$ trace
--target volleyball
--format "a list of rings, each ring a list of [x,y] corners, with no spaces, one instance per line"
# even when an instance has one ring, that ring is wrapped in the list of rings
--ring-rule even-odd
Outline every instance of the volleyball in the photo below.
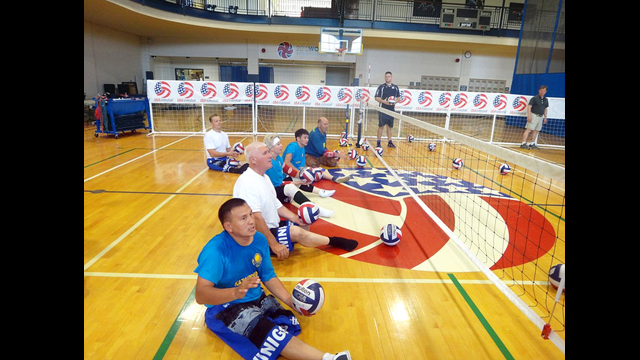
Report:
[[[339,141],[339,145],[343,147],[348,146],[348,141],[345,137],[341,137]]]
[[[365,151],[369,150],[370,146],[369,143],[365,142],[366,143],[363,143],[361,147],[363,151]]]
[[[409,142],[413,142],[414,138],[414,136],[410,134],[410,135],[407,136],[407,141]]]
[[[453,160],[453,166],[455,169],[459,169],[463,167],[464,165],[463,159],[457,158]]]
[[[299,174],[299,178],[302,180],[306,180],[310,183],[312,183],[315,179],[314,171],[310,167],[306,167],[302,169]]]
[[[319,218],[320,214],[320,210],[318,206],[312,202],[308,201],[301,204],[298,209],[298,215],[302,220],[305,224],[310,225],[315,222]]]
[[[295,310],[299,311],[305,315],[309,315],[317,313],[322,307],[324,302],[325,296],[324,290],[320,283],[309,279],[304,279],[297,283],[294,288],[292,294],[292,304]]]
[[[435,151],[436,147],[436,144],[434,143],[429,143],[428,146],[429,151]]]
[[[366,164],[366,159],[364,155],[360,155],[356,160],[356,165],[359,167],[364,167]]]
[[[501,174],[504,175],[505,175],[511,172],[511,168],[510,167],[507,163],[502,163],[504,164],[501,164],[499,169]]]
[[[236,167],[241,163],[236,159],[232,158],[228,158],[227,161],[227,163],[229,166]]]
[[[390,246],[394,246],[398,244],[402,237],[402,233],[401,228],[394,224],[388,224],[381,228],[380,238],[384,244]]]
[[[387,98],[387,102],[390,104],[395,104],[396,100],[395,96],[390,96]]]
[[[317,181],[322,180],[325,169],[321,167],[317,167],[312,169],[314,176],[315,181]]]
[[[243,154],[245,149],[243,144],[240,142],[238,142],[233,145],[233,150],[238,153],[241,154]]]
[[[358,155],[356,150],[354,149],[350,149],[348,152],[348,156],[350,160],[356,159]]]
[[[565,264],[558,264],[554,266],[549,270],[549,281],[554,288],[558,289],[561,280],[565,275]],[[565,281],[565,288],[566,286],[566,279]],[[563,291],[565,290],[563,287]]]
[[[373,150],[380,156],[382,156],[383,152],[384,152],[382,147],[377,147]]]

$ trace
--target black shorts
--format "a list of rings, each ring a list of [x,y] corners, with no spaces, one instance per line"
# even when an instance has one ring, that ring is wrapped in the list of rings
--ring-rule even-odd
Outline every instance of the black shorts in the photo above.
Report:
[[[385,125],[390,126],[388,127],[393,128],[394,122],[395,117],[386,114],[380,113],[379,114],[379,122],[378,126],[381,127],[382,127]]]

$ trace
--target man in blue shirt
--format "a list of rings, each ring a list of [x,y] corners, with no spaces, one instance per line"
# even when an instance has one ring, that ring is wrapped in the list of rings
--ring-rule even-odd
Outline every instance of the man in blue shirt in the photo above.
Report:
[[[300,128],[294,133],[296,141],[288,144],[284,151],[283,155],[284,159],[283,170],[286,174],[292,178],[298,177],[300,171],[307,167],[306,160],[306,148],[310,141],[310,134],[305,128]],[[340,177],[335,176],[326,171],[322,172],[322,179],[325,179],[340,183],[351,179],[351,177],[344,176]],[[310,187],[305,187],[301,186],[301,189],[305,191],[317,193],[312,186]],[[316,140],[319,141],[323,141],[326,145],[326,131],[324,135],[324,140]],[[327,128],[328,126],[328,119],[327,121]]]
[[[204,247],[198,257],[198,265],[194,271],[198,274],[195,291],[195,302],[206,305],[205,320],[206,326],[245,359],[264,359],[275,360],[281,355],[286,358],[297,358],[301,356],[311,359],[324,360],[351,360],[348,350],[335,354],[325,353],[295,337],[300,333],[301,329],[296,317],[291,311],[283,308],[278,299],[293,309],[292,296],[276,275],[270,259],[268,243],[264,235],[256,231],[253,214],[248,204],[243,199],[233,198],[222,204],[218,212],[218,218],[224,230],[209,241]],[[261,283],[273,294],[267,296],[262,288]]]
[[[320,117],[318,120],[317,127],[309,133],[309,139],[308,143],[305,147],[305,153],[306,165],[312,167],[318,167],[322,165],[326,166],[335,167],[339,159],[348,155],[337,152],[327,150],[326,144],[327,140],[327,133],[329,126],[329,120],[325,117]],[[334,179],[335,182],[340,183],[351,180],[351,175],[349,175]]]

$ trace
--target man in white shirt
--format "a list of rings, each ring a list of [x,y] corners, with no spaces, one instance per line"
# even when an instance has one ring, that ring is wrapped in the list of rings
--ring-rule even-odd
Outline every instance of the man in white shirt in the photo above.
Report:
[[[275,189],[265,171],[272,167],[271,154],[267,145],[262,142],[253,142],[246,147],[245,154],[249,167],[236,181],[233,191],[233,197],[242,198],[248,203],[252,210],[254,216],[256,229],[266,236],[271,251],[281,260],[288,258],[295,242],[307,247],[315,247],[325,245],[332,245],[348,251],[355,249],[358,245],[358,241],[339,237],[329,237],[313,233],[303,228],[304,224],[297,214],[284,207],[281,202],[277,199]],[[281,222],[281,217],[287,220]],[[291,223],[298,225],[294,227]]]
[[[240,154],[231,148],[228,135],[222,131],[222,122],[219,115],[213,114],[209,119],[212,129],[205,133],[203,140],[207,157],[207,165],[212,170],[242,174],[248,168],[248,164],[240,165],[240,162],[236,159]]]

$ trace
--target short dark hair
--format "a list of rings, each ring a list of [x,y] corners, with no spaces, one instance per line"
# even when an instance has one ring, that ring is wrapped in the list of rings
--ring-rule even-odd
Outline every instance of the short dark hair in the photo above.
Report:
[[[296,138],[302,137],[304,135],[309,135],[309,133],[306,129],[302,128],[298,129],[294,134]]]
[[[385,75],[388,74],[392,75],[392,72],[391,71],[387,71],[386,70]]]
[[[219,115],[218,114],[214,114],[209,117],[209,121],[211,122],[213,117],[219,117]]]
[[[218,218],[222,226],[224,222],[229,220],[229,216],[231,211],[235,208],[246,204],[246,201],[240,198],[232,198],[223,203],[220,207],[218,213]]]

